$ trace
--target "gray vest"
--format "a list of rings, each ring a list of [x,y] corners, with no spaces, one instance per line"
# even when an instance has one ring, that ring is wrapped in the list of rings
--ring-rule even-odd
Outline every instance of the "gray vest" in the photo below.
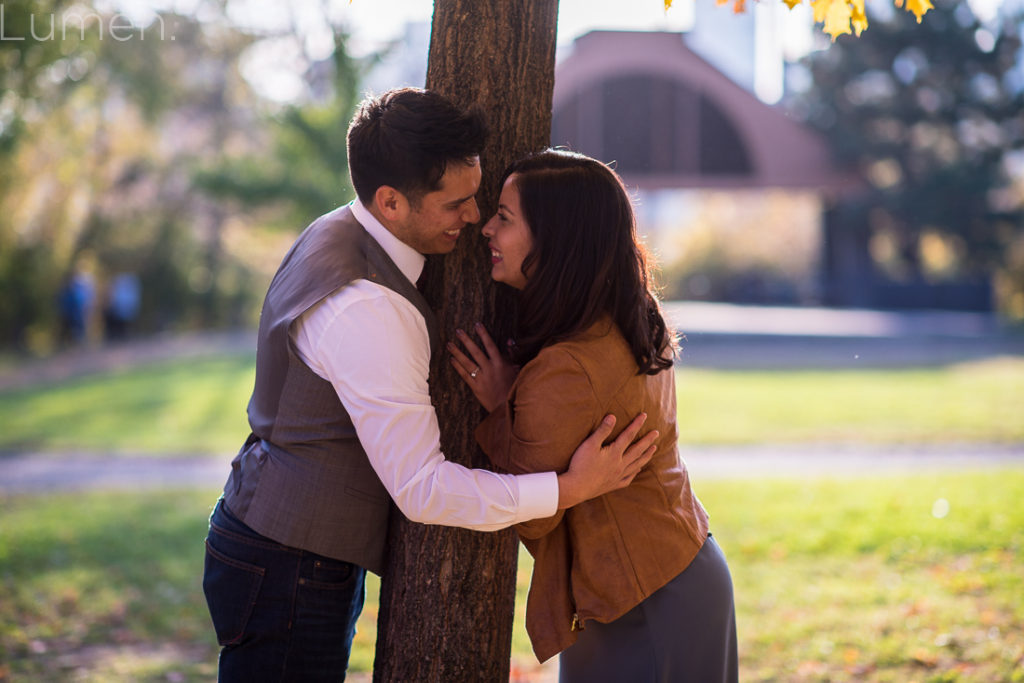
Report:
[[[379,574],[383,570],[390,503],[388,493],[372,468],[351,421],[331,384],[309,369],[294,352],[289,334],[290,325],[303,313],[343,285],[360,278],[384,285],[410,301],[425,318],[433,354],[439,341],[434,315],[419,292],[345,206],[317,219],[299,237],[283,261],[270,286],[262,309],[258,337],[255,388],[247,410],[252,433],[233,462],[223,496],[229,509],[250,528],[282,544],[353,563]]]

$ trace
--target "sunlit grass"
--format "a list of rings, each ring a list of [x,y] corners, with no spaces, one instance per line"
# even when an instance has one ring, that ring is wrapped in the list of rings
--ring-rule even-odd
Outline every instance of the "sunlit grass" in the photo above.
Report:
[[[899,443],[1024,442],[1024,358],[1004,358],[945,367],[907,370],[775,371],[721,371],[682,369],[676,371],[680,437],[686,444],[837,442]],[[253,384],[252,355],[235,355],[165,363],[101,376],[85,377],[57,385],[0,393],[0,449],[85,449],[112,452],[192,453],[233,453],[247,433],[245,410]]]
[[[1024,358],[1013,357],[959,364],[947,367],[902,370],[772,371],[721,371],[682,369],[676,373],[680,439],[687,444],[832,442],[891,443],[1024,442]]]
[[[1024,681],[1024,600],[1024,538],[1024,472],[1006,472],[835,480],[697,481],[698,491],[712,515],[713,530],[730,559],[737,592],[743,680]],[[0,679],[29,680],[212,680],[217,654],[200,588],[206,518],[217,492],[101,494],[0,498]],[[937,368],[905,370],[736,372],[680,369],[677,375],[681,439],[691,444],[834,442],[1024,442],[1024,359],[1008,358]],[[107,452],[232,453],[246,433],[245,408],[252,385],[252,354],[171,362],[0,395],[0,449],[87,449]],[[372,579],[351,662],[355,672],[372,668],[378,582]],[[521,553],[514,655],[528,670],[534,661],[522,625],[530,558]]]
[[[934,681],[1024,681],[1024,572],[1024,471],[1009,470],[996,472],[823,480],[781,480],[697,483],[698,491],[712,516],[712,528],[729,558],[737,594],[743,677],[745,681],[811,680]]]
[[[696,482],[697,492],[712,515],[712,530],[729,559],[737,596],[742,681],[1024,681],[1024,572],[1024,470],[992,471],[839,479],[819,478]],[[13,680],[156,680],[209,681],[215,676],[216,648],[200,588],[206,519],[218,493],[210,492],[82,494],[0,499],[0,672],[6,665]],[[372,581],[352,658],[352,671],[366,671],[373,665],[378,582]],[[528,670],[534,661],[522,625],[530,558],[521,552],[514,657]]]
[[[202,551],[208,513],[217,497],[215,492],[152,492],[144,494],[84,494],[0,499],[0,670],[8,665],[12,680],[164,680],[168,672],[179,672],[189,680],[215,679],[216,644],[210,642],[201,587]]]
[[[108,374],[83,377],[56,385],[0,393],[0,448],[11,450],[26,449],[80,449],[119,452],[211,453],[222,454],[235,451],[248,432],[245,409],[253,386],[254,365],[251,354],[217,356],[156,364]]]

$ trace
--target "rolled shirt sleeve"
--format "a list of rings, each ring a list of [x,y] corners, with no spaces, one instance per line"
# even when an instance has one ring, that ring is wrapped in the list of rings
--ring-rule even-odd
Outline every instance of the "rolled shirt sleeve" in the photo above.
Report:
[[[430,401],[428,382],[430,347],[426,322],[411,303],[385,286],[359,279],[337,291],[299,318],[292,333],[297,352],[312,370],[331,383],[350,416],[369,461],[400,510],[412,521],[493,531],[530,519],[552,516],[557,508],[558,490],[557,475],[550,471],[517,476],[467,468],[447,460],[440,450],[438,418]]]

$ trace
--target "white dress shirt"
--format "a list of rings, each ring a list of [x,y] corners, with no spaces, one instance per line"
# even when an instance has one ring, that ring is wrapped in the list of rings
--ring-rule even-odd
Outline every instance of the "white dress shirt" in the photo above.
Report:
[[[361,278],[343,286],[299,317],[290,332],[298,355],[317,375],[331,382],[350,417],[373,468],[400,510],[412,521],[463,527],[484,531],[494,531],[530,519],[548,517],[556,513],[558,497],[557,475],[550,472],[513,476],[464,467],[446,460],[440,450],[438,421],[429,396],[430,343],[425,320],[407,299],[382,285]],[[411,283],[418,279],[426,258],[393,235],[356,199],[350,206],[355,218],[380,245]]]

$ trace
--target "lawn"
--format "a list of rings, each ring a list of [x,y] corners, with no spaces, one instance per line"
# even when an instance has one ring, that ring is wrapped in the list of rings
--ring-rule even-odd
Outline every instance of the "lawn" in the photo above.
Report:
[[[126,369],[108,374],[86,376],[55,385],[0,392],[0,450],[13,451],[31,449],[83,449],[107,452],[224,454],[235,452],[248,433],[245,410],[253,387],[254,363],[252,354],[238,354],[174,361]]]
[[[697,491],[712,515],[712,529],[729,558],[737,595],[742,681],[1024,681],[1024,572],[1024,470],[999,471],[909,475],[863,479],[782,479],[696,482]],[[209,681],[215,676],[215,653],[200,586],[206,517],[217,493],[188,491],[152,494],[98,493],[0,499],[0,680],[95,681]],[[352,661],[353,670],[366,670],[372,663],[376,584],[372,582]],[[513,657],[526,670],[535,664],[518,614]],[[528,555],[521,553],[518,609],[522,611],[529,574]]]
[[[790,371],[743,371],[679,370],[676,377],[680,435],[685,442],[698,444],[737,443],[861,442],[882,444],[907,443],[989,442],[1024,443],[1024,357],[1004,357],[940,367],[897,370]]]
[[[928,369],[754,372],[677,369],[679,429],[683,441],[694,444],[836,442],[905,443],[993,442],[1024,443],[1024,358],[1001,358]],[[84,377],[58,385],[0,393],[0,451],[80,449],[138,453],[233,453],[247,434],[245,411],[253,381],[252,355],[234,355],[164,363],[100,376]]]
[[[736,588],[743,681],[1024,681],[1024,493],[1024,470],[1018,469],[846,479],[812,478],[696,481],[697,491],[712,514],[712,529],[729,558]],[[209,681],[215,677],[216,653],[201,592],[202,542],[215,490],[0,497],[0,681]],[[688,444],[775,443],[1024,443],[1024,358],[1006,358],[927,369],[757,372],[677,369],[680,435]],[[249,353],[169,362],[46,386],[0,393],[0,451],[84,449],[110,453],[231,453],[246,432],[245,407],[252,384],[253,362]],[[377,581],[372,581],[352,660],[353,671],[372,667]],[[530,558],[522,552],[513,658],[522,671],[535,666],[522,625]]]

